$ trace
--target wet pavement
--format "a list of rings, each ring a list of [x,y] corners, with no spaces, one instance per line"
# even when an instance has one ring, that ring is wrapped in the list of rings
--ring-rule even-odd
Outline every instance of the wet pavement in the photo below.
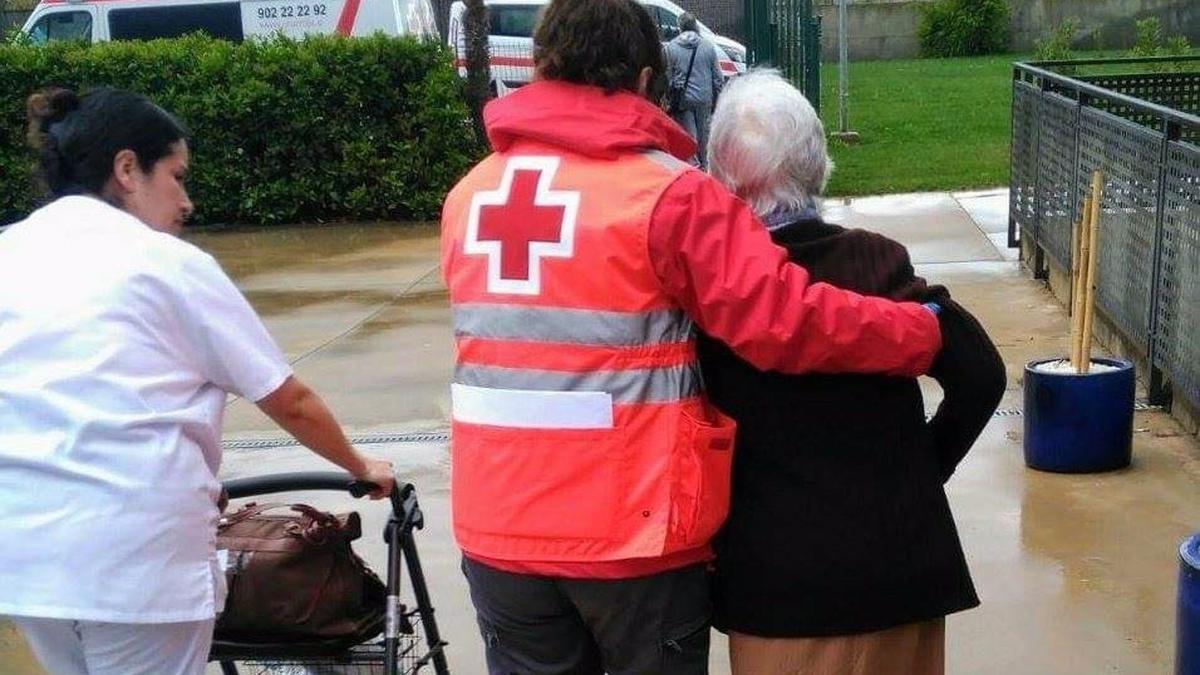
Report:
[[[1004,248],[1007,205],[1005,190],[829,200],[825,210],[830,221],[877,230],[906,243],[922,276],[948,287],[987,327],[1008,363],[1009,385],[1000,409],[947,488],[983,605],[948,622],[948,672],[988,675],[1019,673],[1096,673],[1159,674],[1171,671],[1178,543],[1200,525],[1200,448],[1167,414],[1150,411],[1136,414],[1133,468],[1112,474],[1071,476],[1033,472],[1022,465],[1021,371],[1026,360],[1063,353],[1067,340],[1067,318],[1062,307],[1042,285],[1019,273],[1014,252]],[[437,267],[438,247],[435,229],[382,224],[192,235],[194,242],[217,255],[260,313],[301,377],[319,391],[349,430],[369,441],[387,434],[446,430],[452,339],[448,307]],[[418,489],[428,523],[418,543],[455,673],[484,673],[481,647],[449,528],[448,459],[444,441],[366,442],[362,449],[389,458]],[[322,461],[299,447],[226,450],[223,478],[324,467]],[[226,436],[231,442],[280,437],[280,432],[250,403],[232,400],[227,411]],[[383,548],[377,535],[386,511],[378,504],[360,504],[366,534],[358,547],[374,566],[382,567]],[[32,673],[10,626],[0,624],[0,673]],[[323,493],[295,497],[326,508],[351,508],[351,501]],[[727,673],[725,642],[714,633],[713,673]],[[927,407],[935,407],[939,393],[935,384],[926,383]]]

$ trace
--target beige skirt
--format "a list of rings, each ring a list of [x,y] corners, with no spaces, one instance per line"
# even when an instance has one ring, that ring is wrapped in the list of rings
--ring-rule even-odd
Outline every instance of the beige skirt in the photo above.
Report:
[[[931,621],[909,624],[882,631],[855,635],[818,638],[766,638],[737,633],[729,634],[732,675],[944,675],[944,617]]]

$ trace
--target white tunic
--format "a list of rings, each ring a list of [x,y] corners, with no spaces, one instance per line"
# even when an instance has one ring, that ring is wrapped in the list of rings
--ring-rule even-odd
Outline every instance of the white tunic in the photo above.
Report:
[[[211,256],[174,237],[154,231],[130,215],[93,198],[67,197],[48,205],[0,235],[0,614],[148,624],[211,619],[223,601],[213,579],[222,414],[227,392],[256,401],[276,390],[292,371],[253,310]]]

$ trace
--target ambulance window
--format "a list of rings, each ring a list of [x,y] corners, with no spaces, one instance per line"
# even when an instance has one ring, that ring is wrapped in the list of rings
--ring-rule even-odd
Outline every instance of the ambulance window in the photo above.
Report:
[[[669,41],[678,36],[681,32],[679,27],[678,16],[661,7],[647,7],[657,16],[661,38],[664,41]]]
[[[406,18],[406,30],[408,34],[428,39],[437,39],[440,34],[432,5],[429,0],[408,0],[408,14]]]
[[[42,44],[53,41],[81,41],[92,42],[92,18],[89,12],[75,11],[50,13],[40,18],[32,27],[29,34],[31,41],[36,44]]]
[[[203,32],[215,38],[241,41],[243,37],[240,6],[237,2],[194,5],[183,5],[112,9],[109,14],[110,32],[113,40],[140,40],[177,37],[192,33]]]
[[[488,10],[490,25],[490,34],[494,36],[521,37],[532,37],[541,7],[537,5],[489,5]]]

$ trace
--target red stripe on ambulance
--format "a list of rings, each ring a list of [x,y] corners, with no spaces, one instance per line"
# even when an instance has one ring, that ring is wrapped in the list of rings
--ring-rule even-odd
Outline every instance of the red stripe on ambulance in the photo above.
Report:
[[[361,4],[361,0],[346,0],[337,23],[336,32],[344,36],[350,36]]]
[[[497,66],[534,67],[534,62],[532,58],[520,57],[508,57],[499,56],[489,58],[490,65]],[[467,60],[461,59],[456,59],[454,63],[455,67],[463,68],[467,67]]]

